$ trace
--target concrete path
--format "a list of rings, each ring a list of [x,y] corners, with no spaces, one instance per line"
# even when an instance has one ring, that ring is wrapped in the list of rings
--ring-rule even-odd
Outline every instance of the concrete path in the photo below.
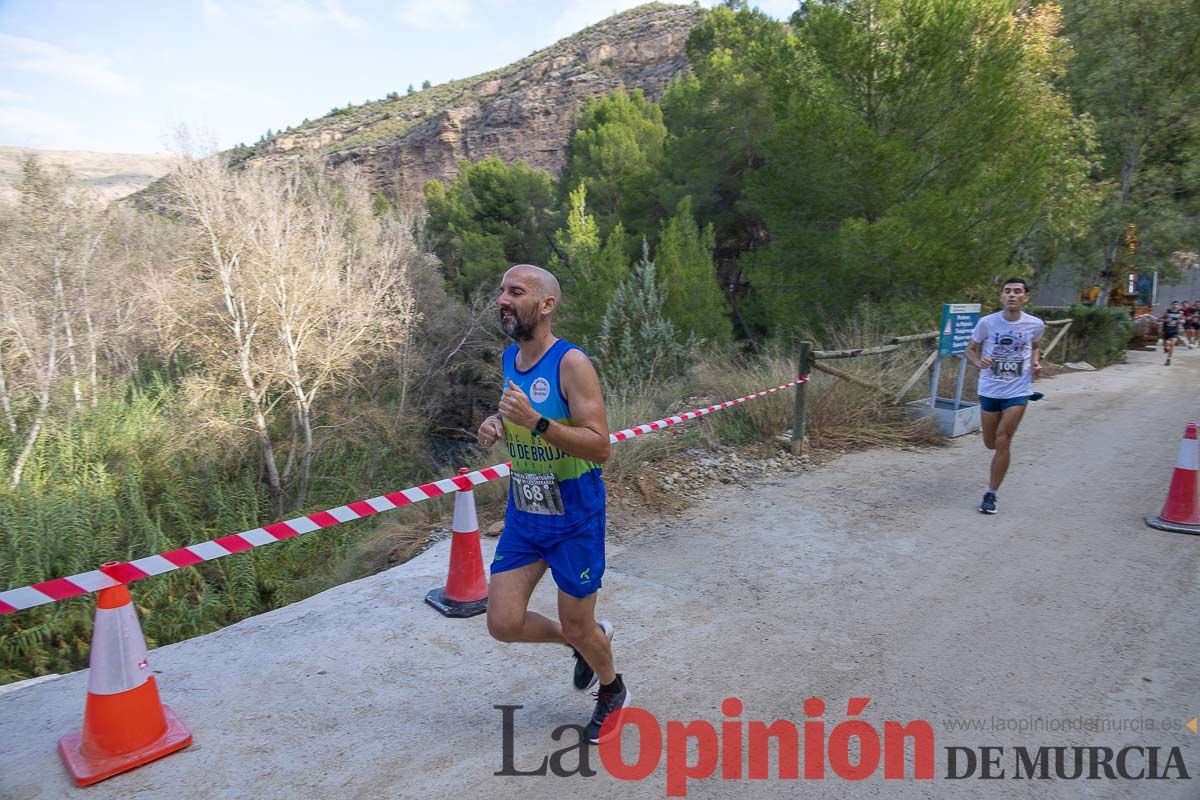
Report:
[[[845,719],[849,697],[872,698],[859,717],[881,731],[885,720],[928,720],[936,738],[934,779],[885,780],[882,766],[868,779],[778,780],[755,781],[691,780],[688,797],[971,798],[1200,798],[1200,777],[1187,780],[1013,780],[1015,747],[1160,746],[1159,771],[1175,746],[1190,776],[1200,772],[1200,737],[1181,726],[1200,713],[1200,538],[1147,529],[1141,516],[1161,509],[1184,422],[1200,415],[1200,351],[1182,353],[1168,369],[1157,354],[1131,353],[1128,365],[1044,381],[1045,400],[1031,407],[1016,441],[1014,463],[995,518],[974,511],[986,479],[986,455],[978,436],[966,436],[943,449],[854,453],[823,467],[750,486],[723,486],[682,515],[612,532],[600,611],[617,624],[616,657],[637,702],[661,720],[705,720],[719,726],[722,700],[734,695],[746,705],[741,720],[806,720],[803,701],[814,696],[826,701],[826,735]],[[575,739],[551,740],[555,727],[586,722],[592,699],[569,688],[571,660],[562,647],[497,644],[487,637],[484,619],[444,620],[421,602],[426,591],[444,582],[448,548],[444,543],[410,563],[198,639],[158,649],[150,655],[164,698],[194,732],[191,748],[83,791],[73,787],[55,752],[56,739],[80,725],[87,675],[78,673],[0,696],[0,799],[258,798],[650,798],[666,796],[665,762],[640,783],[613,779],[592,750],[594,777],[496,776],[504,764],[501,704],[524,706],[514,716],[513,766],[526,772]],[[947,779],[947,747],[1003,747],[1004,780]],[[534,607],[552,613],[555,597],[548,577],[534,599]],[[638,739],[631,737],[624,754],[634,761]],[[1145,766],[1145,755],[1133,755],[1129,772]]]

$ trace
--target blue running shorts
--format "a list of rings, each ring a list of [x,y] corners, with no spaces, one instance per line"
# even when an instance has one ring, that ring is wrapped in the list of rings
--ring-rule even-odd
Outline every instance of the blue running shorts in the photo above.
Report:
[[[601,511],[569,533],[542,534],[521,530],[507,523],[499,539],[491,567],[492,575],[527,565],[541,559],[547,563],[555,582],[562,591],[577,598],[585,598],[601,588],[601,581],[605,568],[605,540],[606,514]]]
[[[992,413],[999,413],[1011,407],[1028,405],[1029,395],[1010,398],[993,398],[980,395],[979,398],[981,411]]]

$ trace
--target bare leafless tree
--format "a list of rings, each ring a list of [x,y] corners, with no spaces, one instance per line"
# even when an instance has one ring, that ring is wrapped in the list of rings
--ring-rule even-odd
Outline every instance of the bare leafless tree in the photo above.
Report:
[[[193,234],[191,249],[172,279],[161,282],[157,297],[168,339],[200,361],[215,386],[240,393],[248,407],[251,427],[261,447],[265,477],[275,514],[283,513],[285,499],[284,477],[298,463],[294,506],[300,509],[306,502],[315,450],[314,433],[321,400],[332,388],[352,382],[361,371],[358,365],[407,344],[419,319],[408,269],[424,257],[406,224],[374,214],[367,184],[352,173],[332,180],[314,162],[298,162],[280,170],[230,171],[217,157],[185,161],[174,181],[175,207]],[[284,472],[279,471],[271,421],[282,404],[293,420],[296,445],[290,450]]]
[[[82,190],[73,188],[65,171],[45,169],[34,157],[22,161],[17,201],[3,209],[4,224],[0,226],[0,402],[10,434],[24,439],[8,481],[16,486],[52,409],[56,386],[65,362],[75,411],[82,410],[83,394],[77,333],[81,318],[88,332],[89,348],[96,339],[91,304],[96,277],[90,268],[108,230],[107,216],[102,204]],[[90,368],[94,398],[97,369]]]

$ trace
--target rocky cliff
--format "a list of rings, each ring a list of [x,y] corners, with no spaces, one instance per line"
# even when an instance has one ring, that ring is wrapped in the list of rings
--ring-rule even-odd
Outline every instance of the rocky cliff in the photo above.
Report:
[[[368,175],[377,189],[392,197],[416,197],[429,179],[451,180],[457,173],[459,163],[495,155],[509,163],[521,161],[556,174],[563,166],[572,121],[585,101],[619,88],[640,90],[657,99],[670,81],[687,68],[684,46],[689,32],[705,13],[698,7],[652,3],[618,14],[507,67],[486,74],[379,101],[335,111],[322,118],[280,133],[236,157],[252,166],[276,163],[312,151],[321,152],[332,167],[352,162]]]

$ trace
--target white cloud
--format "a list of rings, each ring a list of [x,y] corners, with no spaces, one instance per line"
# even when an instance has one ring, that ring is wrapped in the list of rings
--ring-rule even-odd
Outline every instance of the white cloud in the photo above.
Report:
[[[4,34],[0,34],[0,65],[9,69],[47,75],[94,90],[109,94],[126,96],[138,94],[139,88],[135,82],[123,76],[113,68],[109,58],[73,52],[47,42]]]
[[[340,0],[321,0],[320,7],[316,7],[305,0],[259,0],[257,7],[257,15],[276,25],[295,27],[306,27],[329,24],[348,30],[362,30],[365,25],[364,21],[346,11],[341,5]]]
[[[323,0],[323,5],[326,15],[331,22],[347,30],[361,30],[365,27],[362,19],[347,12],[343,9],[339,0]]]
[[[77,123],[46,112],[30,109],[7,106],[0,106],[0,141],[6,144],[47,149],[78,149],[80,142],[84,140],[83,132]]]
[[[404,26],[426,31],[461,31],[472,27],[478,15],[473,0],[405,0],[397,12],[396,17]]]
[[[319,16],[309,4],[303,0],[262,0],[259,4],[259,14],[270,21],[278,24],[294,26],[305,26],[313,24],[319,20]]]
[[[182,80],[174,85],[173,97],[177,100],[185,100],[190,103],[199,102],[210,103],[219,105],[226,102],[232,97],[245,95],[246,91],[245,85],[221,80],[206,78],[192,78],[187,80]]]
[[[203,15],[206,21],[211,23],[220,21],[228,17],[228,12],[215,0],[202,0],[201,5]]]
[[[0,102],[26,102],[32,99],[30,96],[24,93],[4,88],[0,88]]]

